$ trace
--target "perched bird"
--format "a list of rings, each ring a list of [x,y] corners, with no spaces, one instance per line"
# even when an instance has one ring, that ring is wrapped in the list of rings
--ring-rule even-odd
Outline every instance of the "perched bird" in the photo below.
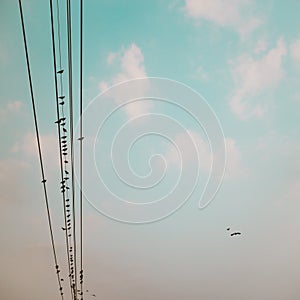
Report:
[[[230,229],[230,227],[228,227],[227,230],[228,232]]]
[[[61,229],[65,231],[66,229],[67,228],[61,227]]]
[[[64,71],[62,68],[61,70],[57,71],[58,74],[62,74]]]

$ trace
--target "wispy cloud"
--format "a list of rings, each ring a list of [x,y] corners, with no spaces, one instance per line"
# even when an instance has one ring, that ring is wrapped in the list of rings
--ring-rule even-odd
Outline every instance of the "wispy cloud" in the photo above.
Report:
[[[12,158],[8,158],[4,160],[0,160],[0,175],[1,197],[0,199],[2,204],[4,203],[14,203],[20,199],[24,196],[24,177],[22,178],[30,166],[27,162],[17,159]],[[15,187],[18,186],[18,188]]]
[[[7,103],[4,107],[0,108],[0,117],[1,119],[6,117],[10,115],[11,114],[16,113],[20,111],[22,107],[22,102],[20,101],[15,101]]]
[[[250,33],[254,30],[260,25],[262,21],[258,17],[252,16],[248,13],[251,9],[250,1],[236,0],[230,0],[226,1],[220,0],[212,0],[208,1],[204,0],[186,0],[184,9],[187,15],[197,21],[205,20],[213,23],[219,26],[223,27],[227,27],[232,29],[236,31],[243,37]]]
[[[251,102],[254,96],[259,96],[262,92],[278,85],[285,73],[282,64],[283,57],[287,54],[286,46],[284,40],[281,38],[278,39],[276,47],[272,48],[264,55],[262,57],[256,58],[248,53],[240,56],[232,62],[231,60],[232,73],[236,88],[230,101],[230,106],[233,112],[241,119],[247,119],[251,117],[262,117],[265,112],[264,103],[252,104]]]
[[[184,151],[180,154],[183,155],[182,160],[183,161],[189,164],[193,164],[197,163],[197,157],[193,156],[194,150],[189,148],[191,144],[189,140],[191,137],[196,148],[198,152],[199,158],[199,167],[203,172],[208,173],[210,172],[211,164],[213,159],[218,165],[220,160],[219,153],[212,154],[207,140],[203,138],[201,134],[193,130],[189,130],[188,133],[179,133],[175,136],[173,140],[174,144],[178,146],[178,149],[184,149]],[[227,137],[225,141],[227,156],[227,163],[226,167],[225,178],[235,178],[242,175],[245,170],[242,164],[241,153],[236,141],[233,138]],[[167,150],[165,156],[167,163],[176,167],[180,167],[180,157],[178,154],[176,149],[171,145]]]
[[[58,148],[58,142],[56,134],[51,133],[47,134],[40,135],[41,147],[45,165],[47,169],[53,169],[59,167],[58,153],[59,155]],[[21,139],[21,140],[14,144],[11,150],[13,154],[14,153],[24,156],[26,159],[31,158],[38,159],[38,150],[37,146],[36,135],[32,132],[27,132]]]
[[[290,53],[293,60],[300,66],[300,38],[291,43],[290,48]]]
[[[128,48],[122,47],[119,52],[112,52],[107,55],[107,65],[117,64],[119,68],[119,72],[108,81],[102,81],[98,84],[100,91],[104,91],[111,86],[131,79],[148,77],[147,76],[144,64],[144,56],[141,49],[133,42]],[[129,104],[125,106],[125,110],[129,118],[140,114],[145,113],[151,108],[151,103],[144,101],[138,101]],[[115,100],[118,104],[120,101],[118,95],[115,95]],[[138,87],[146,90],[148,86]]]

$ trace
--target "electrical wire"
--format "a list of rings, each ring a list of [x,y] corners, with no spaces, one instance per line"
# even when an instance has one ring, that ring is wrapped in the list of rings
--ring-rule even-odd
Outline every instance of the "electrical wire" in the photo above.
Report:
[[[41,171],[45,202],[46,206],[48,223],[50,234],[51,242],[57,277],[59,289],[62,300],[64,299],[63,294],[63,289],[61,284],[60,271],[58,263],[53,232],[52,224],[47,191],[46,186],[46,181],[43,162],[42,153],[39,134],[38,124],[34,97],[32,81],[28,50],[26,35],[26,32],[24,22],[23,12],[21,0],[19,0],[19,6],[23,37],[27,68],[28,77],[30,88],[31,100],[33,113],[37,144]]]
[[[57,74],[56,53],[55,40],[55,36],[53,16],[53,0],[50,0],[50,20],[51,24],[52,46],[53,63],[54,73],[55,94],[56,98],[56,104],[57,120],[61,120],[59,110],[59,96],[58,91]],[[71,273],[70,253],[69,249],[68,230],[67,220],[66,207],[66,196],[64,191],[62,191],[63,209],[64,216],[65,230],[66,247],[68,264],[69,276],[69,280],[71,292],[72,298],[73,296],[72,279],[70,275]],[[63,155],[61,140],[61,122],[57,121],[58,138],[59,148],[59,156],[60,168],[61,180],[61,184],[65,184],[67,178],[64,176]],[[61,59],[60,61],[60,68],[61,66]]]
[[[81,300],[83,300],[83,275],[84,277],[83,270],[83,194],[82,190],[83,180],[83,165],[82,161],[83,151],[83,122],[82,118],[83,106],[83,74],[82,70],[83,60],[83,52],[82,54],[83,46],[83,0],[80,0],[80,66],[79,64],[80,72],[80,129],[79,136],[80,134],[79,143],[80,141],[79,160],[80,183],[79,191],[80,189],[80,290]]]
[[[73,139],[74,141],[73,134],[73,98],[72,75],[73,77],[72,70],[72,30],[71,9],[71,5],[70,0],[66,0],[67,2],[67,29],[68,35],[68,59],[69,81],[69,96],[70,130],[70,140],[71,162],[71,171],[72,193],[72,197],[73,219],[73,237],[74,269],[74,273],[75,277],[73,285],[74,291],[74,299],[77,299],[77,264],[76,241],[76,226],[75,195],[75,191],[74,168],[74,144]]]

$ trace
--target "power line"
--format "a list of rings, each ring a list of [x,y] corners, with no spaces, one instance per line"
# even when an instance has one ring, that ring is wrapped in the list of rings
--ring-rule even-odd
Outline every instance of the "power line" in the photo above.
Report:
[[[57,20],[58,38],[58,43],[59,61],[59,69],[62,70],[62,61],[61,46],[61,42],[60,25],[60,11],[59,2],[60,1],[56,0],[57,14]],[[63,85],[62,77],[63,73],[59,73],[60,79],[60,94],[62,95],[64,94]]]
[[[80,188],[79,186],[80,192],[80,290],[81,300],[83,300],[83,275],[84,277],[83,270],[83,201],[82,197],[83,169],[82,160],[83,146],[82,141],[83,143],[83,122],[82,118],[83,104],[83,83],[82,64],[82,60],[83,54],[82,56],[83,36],[83,0],[80,0],[80,67],[79,65],[80,71],[80,132],[80,136],[79,140],[80,144],[79,158],[80,164],[79,166],[80,170],[79,169],[80,175]]]
[[[76,292],[77,294],[77,265],[76,242],[76,222],[75,199],[74,164],[74,156],[73,129],[73,98],[72,75],[73,77],[72,70],[72,34],[71,5],[70,0],[66,0],[67,2],[67,15],[68,49],[68,59],[69,81],[69,100],[70,122],[70,140],[71,162],[71,171],[72,193],[72,197],[73,219],[73,242],[74,250],[73,248],[74,258],[74,273],[75,277],[74,288],[74,299],[77,299]]]
[[[54,70],[54,74],[55,94],[56,98],[57,124],[58,135],[59,151],[60,170],[61,178],[61,184],[64,185],[67,179],[64,175],[64,171],[62,154],[61,131],[61,126],[59,108],[59,97],[58,93],[57,74],[56,56],[55,37],[54,27],[53,14],[53,4],[52,0],[50,0],[50,18],[51,24],[52,44],[53,66]],[[66,248],[67,254],[68,263],[70,290],[71,288],[71,294],[73,297],[72,279],[70,275],[71,273],[70,255],[69,248],[68,233],[68,229],[66,209],[66,201],[65,192],[63,189],[62,192],[63,206],[65,229]],[[60,71],[61,69],[61,59],[60,61]]]
[[[57,277],[59,288],[60,293],[62,300],[64,299],[63,294],[63,289],[61,285],[60,271],[57,258],[55,247],[54,237],[53,233],[51,217],[49,206],[48,196],[46,186],[46,182],[44,170],[40,140],[38,126],[36,111],[35,104],[31,74],[29,58],[28,51],[24,21],[22,6],[21,0],[19,0],[19,6],[21,21],[24,44],[26,59],[28,77],[29,81],[31,98],[32,106],[34,121],[38,150],[42,180],[43,187],[44,191],[44,195],[47,213],[48,223],[49,228],[50,232],[51,242]]]

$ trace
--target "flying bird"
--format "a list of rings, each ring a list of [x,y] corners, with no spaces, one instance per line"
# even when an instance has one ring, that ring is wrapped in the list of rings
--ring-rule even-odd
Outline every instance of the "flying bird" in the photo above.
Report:
[[[241,232],[234,232],[230,234],[232,235],[230,236],[241,235]]]

